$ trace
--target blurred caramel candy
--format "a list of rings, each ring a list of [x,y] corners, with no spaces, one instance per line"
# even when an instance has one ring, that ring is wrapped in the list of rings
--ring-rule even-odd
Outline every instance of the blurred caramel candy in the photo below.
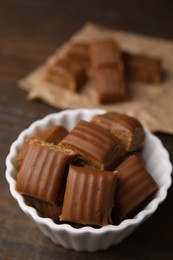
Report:
[[[114,200],[116,184],[116,173],[114,172],[102,171],[97,169],[82,167],[73,166],[71,165],[69,169],[66,188],[62,210],[62,212],[60,216],[60,220],[90,225],[104,226],[108,224],[112,223],[111,218],[111,211],[114,204]]]
[[[125,151],[124,146],[121,141],[117,138],[111,133],[104,128],[92,123],[81,120],[73,130],[61,140],[58,146],[58,148],[66,152],[70,151],[74,152],[77,156],[77,162],[81,165],[86,165],[97,168],[103,170],[107,170],[111,169],[125,157]]]
[[[26,155],[23,163],[17,175],[16,190],[22,194],[30,196],[49,203],[56,204],[57,202],[62,200],[65,187],[66,176],[68,171],[69,164],[71,163],[72,157],[66,154],[61,151],[59,151],[56,145],[50,144],[42,141],[30,140],[28,151]]]
[[[93,68],[98,68],[106,66],[115,66],[120,64],[121,62],[121,53],[118,45],[114,40],[110,39],[99,39],[92,42],[91,41],[90,47],[91,57],[91,61]]]
[[[79,90],[86,80],[86,68],[80,64],[74,59],[68,59],[68,57],[64,57],[64,58],[51,65],[47,68],[46,79],[48,81],[58,85],[59,86],[67,89],[73,92],[75,92],[79,91]]]
[[[147,171],[144,166],[144,163],[136,155],[132,155],[121,163],[116,169],[117,171],[117,176],[118,178],[117,182],[117,186],[115,198],[115,209],[120,221],[121,221],[127,217],[145,200],[151,195],[158,189],[158,185],[157,184]]]
[[[142,126],[139,121],[135,118],[128,116],[127,115],[115,112],[109,112],[104,114],[95,116],[92,120],[92,122],[100,126],[105,128],[111,132],[113,134],[120,139],[125,146],[126,151],[129,152],[135,151],[142,147],[144,142],[144,130]]]
[[[77,63],[84,65],[87,69],[90,65],[90,49],[89,44],[82,42],[73,42],[75,43],[71,43],[70,47],[67,52],[66,54],[68,59],[76,60]]]
[[[94,73],[96,84],[99,102],[103,104],[104,104],[117,101],[124,101],[128,99],[127,89],[125,84],[124,77],[123,68],[119,66],[104,66],[106,67],[102,67],[95,69]]]
[[[124,66],[121,57],[121,53],[118,44],[114,40],[110,39],[101,39],[103,40],[98,40],[91,43],[91,58],[92,64],[94,71],[94,76],[96,83],[98,95],[99,102],[103,104],[118,101],[124,101],[128,99],[128,95],[126,85],[124,79]]]
[[[161,60],[158,58],[151,57],[141,54],[132,54],[124,51],[123,53],[122,51],[122,55],[125,66],[126,76],[128,80],[135,81],[140,81],[148,83],[160,83],[161,81]]]
[[[56,126],[51,126],[46,128],[46,129],[38,131],[33,137],[26,139],[24,147],[22,148],[18,154],[17,159],[17,161],[20,168],[25,157],[28,150],[28,144],[29,140],[34,139],[41,140],[50,143],[58,144],[58,143],[68,132],[63,126],[59,125],[54,125]]]

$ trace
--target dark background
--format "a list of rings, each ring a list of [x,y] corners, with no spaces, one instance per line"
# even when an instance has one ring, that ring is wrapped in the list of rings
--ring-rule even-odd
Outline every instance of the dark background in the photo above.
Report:
[[[71,1],[39,0],[0,0],[0,259],[119,259],[172,259],[173,253],[173,190],[170,188],[167,199],[159,208],[156,213],[141,226],[129,237],[120,244],[112,247],[107,250],[94,253],[79,253],[67,250],[53,244],[51,241],[44,237],[34,224],[22,213],[17,204],[11,196],[5,178],[5,159],[11,144],[22,130],[27,127],[34,121],[52,112],[58,111],[39,101],[40,100],[29,102],[26,98],[26,93],[17,87],[16,82],[27,74],[39,65],[74,33],[87,22],[94,22],[114,29],[132,32],[155,37],[173,40],[173,0],[138,0],[118,0],[97,1],[91,0],[84,1],[76,0]],[[170,154],[173,163],[173,135],[169,135],[162,133],[155,133],[160,137]]]

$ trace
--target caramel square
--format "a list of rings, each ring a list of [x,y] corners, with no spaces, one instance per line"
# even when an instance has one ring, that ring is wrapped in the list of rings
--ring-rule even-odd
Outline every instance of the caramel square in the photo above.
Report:
[[[33,137],[29,138],[28,137],[25,141],[24,147],[20,150],[19,154],[18,152],[17,161],[20,168],[22,164],[28,150],[28,143],[31,139],[35,139],[43,141],[50,143],[58,144],[58,143],[68,132],[63,126],[59,125],[54,125],[56,126],[51,126],[46,128],[43,130],[38,131]]]
[[[69,170],[62,211],[60,218],[61,221],[66,221],[78,223],[86,225],[91,225],[104,226],[108,224],[112,223],[111,218],[111,211],[114,204],[114,199],[116,184],[116,173],[114,172],[101,171],[97,169],[82,167],[72,166],[71,164]]]
[[[104,170],[108,170],[111,169],[125,157],[125,151],[124,146],[121,141],[117,138],[111,133],[105,129],[95,124],[81,120],[73,130],[61,140],[58,146],[60,150],[66,151],[64,152],[71,151],[76,154],[76,163],[82,165],[86,166],[86,165]]]
[[[118,45],[117,42],[112,39],[99,39],[92,42],[91,42],[90,46],[91,54],[91,61],[92,65],[94,68],[98,68],[106,66],[115,66],[121,63],[121,53]]]
[[[95,69],[94,73],[97,90],[99,102],[103,104],[113,102],[126,101],[128,98],[127,88],[125,83],[124,78],[123,68],[120,66],[106,66],[108,67],[104,67]]]
[[[117,181],[117,186],[115,198],[115,208],[118,216],[120,220],[122,220],[129,216],[129,214],[133,213],[137,207],[156,191],[158,189],[158,185],[150,175],[145,168],[144,164],[141,160],[140,158],[135,155],[132,155],[124,161],[116,168],[118,180]]]
[[[29,147],[23,163],[17,175],[16,190],[22,194],[50,203],[55,204],[59,201],[61,201],[63,197],[64,188],[65,188],[66,177],[68,170],[69,165],[71,162],[71,156],[64,153],[58,150],[57,146],[47,143],[40,141],[33,140],[29,143]]]
[[[78,92],[85,82],[86,80],[86,71],[85,67],[80,64],[75,60],[73,59],[68,59],[67,57],[63,59],[62,59],[48,67],[47,70],[46,76],[46,80],[55,84],[59,86],[67,89],[73,92]]]
[[[66,55],[68,59],[70,59],[74,60],[80,64],[81,64],[87,68],[89,67],[91,62],[90,59],[90,47],[88,43],[80,42],[73,42],[75,43],[71,43],[70,47],[67,52]]]
[[[135,118],[127,115],[115,112],[109,112],[104,114],[95,116],[92,120],[92,122],[100,126],[105,128],[121,140],[124,145],[127,152],[133,152],[143,147],[145,134],[144,133],[144,129],[140,122]]]
[[[122,55],[125,66],[126,74],[126,78],[131,81],[139,81],[149,83],[160,83],[162,74],[161,71],[161,61],[159,58],[151,57],[141,54],[134,54],[126,52],[123,52],[123,55]]]

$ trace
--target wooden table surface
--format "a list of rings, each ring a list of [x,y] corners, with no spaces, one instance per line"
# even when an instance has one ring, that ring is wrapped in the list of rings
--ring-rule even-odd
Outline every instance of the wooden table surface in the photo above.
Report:
[[[138,33],[173,40],[173,1],[153,0],[148,1],[109,0],[105,1],[91,0],[84,1],[76,0],[71,1],[41,0],[31,0],[27,1],[17,0],[1,0],[0,3],[0,259],[96,259],[173,259],[173,191],[172,186],[169,190],[168,196],[165,201],[159,208],[156,213],[141,226],[129,237],[120,244],[112,247],[107,250],[94,253],[80,253],[68,250],[54,244],[48,239],[44,237],[32,221],[22,213],[14,199],[11,197],[7,183],[5,179],[5,159],[11,144],[22,130],[29,126],[32,122],[44,116],[57,110],[48,106],[40,101],[27,101],[26,97],[26,93],[17,87],[16,82],[44,61],[55,49],[66,41],[77,30],[88,21],[92,21],[115,29]],[[164,133],[156,133],[170,153],[171,160],[173,163],[173,135],[169,135]]]

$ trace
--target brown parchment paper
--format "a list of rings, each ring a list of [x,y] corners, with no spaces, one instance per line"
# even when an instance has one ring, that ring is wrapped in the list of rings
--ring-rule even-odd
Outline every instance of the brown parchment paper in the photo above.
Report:
[[[111,111],[118,111],[135,117],[139,119],[143,125],[153,131],[161,131],[169,133],[173,133],[173,53],[173,42],[160,39],[146,37],[130,33],[112,30],[91,23],[87,23],[84,27],[71,37],[69,41],[60,48],[39,67],[17,83],[20,87],[28,92],[28,98],[31,100],[37,98],[42,100],[50,105],[60,109],[69,108],[102,108]],[[161,84],[128,83],[131,95],[130,100],[126,102],[114,103],[106,105],[99,105],[97,98],[97,93],[94,81],[92,80],[88,81],[82,89],[80,93],[73,93],[68,90],[45,81],[45,72],[47,65],[64,55],[70,46],[71,43],[75,41],[89,42],[96,38],[109,38],[111,37],[116,39],[122,49],[135,53],[141,53],[160,58],[162,62],[162,67],[164,71],[164,78]]]

